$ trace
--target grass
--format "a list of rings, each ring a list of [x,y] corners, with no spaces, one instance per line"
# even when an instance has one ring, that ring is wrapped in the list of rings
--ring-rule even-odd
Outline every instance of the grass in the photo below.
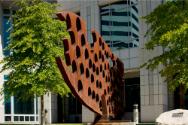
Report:
[[[139,125],[155,125],[155,123],[138,123],[140,124],[136,124]]]
[[[83,123],[60,123],[58,124],[45,124],[48,125],[87,125]],[[0,124],[1,125],[34,125],[32,124]],[[39,125],[41,124],[36,124]]]
[[[52,125],[85,125],[87,124],[79,123],[62,123],[58,124],[49,124]]]

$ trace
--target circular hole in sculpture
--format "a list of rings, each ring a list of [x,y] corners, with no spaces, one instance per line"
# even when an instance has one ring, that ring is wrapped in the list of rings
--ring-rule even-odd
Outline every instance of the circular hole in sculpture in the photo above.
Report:
[[[95,97],[95,91],[93,91],[92,94],[92,99],[96,98]]]
[[[104,95],[108,94],[106,92],[106,88],[104,91]]]
[[[94,55],[95,62],[99,61],[98,60],[97,54]]]
[[[84,67],[82,63],[80,65],[80,74],[83,74],[84,72]]]
[[[81,91],[83,88],[82,81],[80,80],[78,80],[78,91]]]
[[[72,65],[72,71],[73,73],[78,70],[77,69],[77,68],[75,60],[73,60]]]
[[[99,40],[99,44],[101,47],[102,43],[102,40],[100,36]]]
[[[81,36],[81,44],[83,47],[86,43],[85,37],[83,33]]]
[[[100,80],[99,84],[99,88],[102,88],[102,84]]]
[[[75,35],[73,31],[69,31],[69,34],[71,39],[71,43],[74,44],[75,42]]]
[[[108,52],[106,52],[106,58],[110,57],[109,56]]]
[[[103,74],[102,72],[103,75],[103,79],[105,76],[105,72],[103,70]]]
[[[96,74],[99,75],[99,68],[97,66],[96,70]]]
[[[81,25],[80,18],[78,16],[76,20],[76,25],[77,31],[81,30]]]
[[[89,68],[93,67],[92,66],[92,61],[93,60],[89,59]]]
[[[99,51],[99,59],[103,58],[102,57],[102,53],[103,52]]]
[[[100,81],[96,80],[96,85],[97,89],[99,86],[99,82]]]
[[[100,66],[100,72],[102,72],[102,63]]]
[[[102,111],[102,102],[100,100],[99,105],[100,111]]]
[[[94,73],[96,69],[95,68],[95,64],[93,64],[93,71]]]
[[[88,78],[90,74],[89,71],[88,67],[87,69],[86,67],[86,78]]]
[[[85,49],[85,59],[88,59],[89,58],[89,54],[88,49]]]
[[[104,62],[104,55],[102,55],[102,62]]]
[[[78,59],[81,55],[80,49],[79,46],[76,46],[76,55]]]
[[[97,38],[96,39],[96,34],[97,33],[93,32],[92,33],[93,42],[96,42]]]
[[[102,48],[104,51],[105,47],[103,46],[105,46],[103,42],[102,44]]]
[[[64,50],[65,54],[69,49],[69,43],[68,39],[64,39],[63,42]]]
[[[94,82],[94,77],[92,73],[91,76],[91,82]]]
[[[88,91],[88,96],[92,95],[91,94],[91,88],[89,86]]]
[[[69,53],[65,53],[66,64],[69,66],[71,63],[71,61]]]
[[[99,100],[99,96],[100,95],[96,94],[96,102],[100,101]]]
[[[71,28],[71,22],[69,14],[68,13],[66,17],[67,29]]]

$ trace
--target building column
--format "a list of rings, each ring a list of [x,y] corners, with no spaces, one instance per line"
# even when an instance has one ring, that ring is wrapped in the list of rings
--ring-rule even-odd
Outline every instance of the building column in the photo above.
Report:
[[[14,96],[11,96],[10,100],[11,98],[11,122],[14,122]]]
[[[167,84],[165,83],[163,77],[162,79],[159,73],[155,73],[154,71],[150,71],[143,68],[142,70],[141,68],[141,76],[140,74],[141,82],[140,88],[141,102],[141,122],[154,122],[157,117],[163,112],[168,110],[168,93]]]
[[[168,90],[167,85],[164,81],[164,78],[161,77],[160,73],[159,73],[162,68],[162,66],[158,66],[154,71],[149,70],[145,68],[141,68],[140,71],[140,85],[141,111],[141,122],[154,122],[157,117],[162,113],[168,109]],[[139,33],[140,31],[139,43],[140,43],[139,47],[140,51],[139,55],[140,59],[140,65],[144,64],[146,62],[150,59],[163,53],[162,47],[157,47],[153,49],[155,50],[146,50],[145,47],[145,43],[150,39],[149,37],[145,37],[145,34],[149,28],[150,27],[146,24],[144,19],[140,19],[139,21],[140,29]],[[157,6],[161,4],[161,1],[145,0],[147,1],[139,1],[138,4],[139,13],[140,17],[145,16],[152,12]]]
[[[3,123],[4,121],[4,111],[5,113],[4,108],[4,99],[3,95],[0,95],[0,123]],[[2,40],[1,36],[2,32],[2,23],[0,23],[0,60],[4,59],[3,58],[2,45]],[[3,81],[4,83],[3,78],[3,73],[0,73],[0,91],[3,86]],[[0,3],[0,22],[2,22],[2,7]],[[0,70],[2,67],[2,65],[0,65]]]
[[[45,118],[45,122],[48,124],[52,123],[52,119],[51,112],[52,114],[51,107],[52,109],[51,104],[51,94],[49,91],[48,93],[44,95],[44,110],[46,110],[47,111],[45,115],[46,117]]]
[[[83,105],[82,106],[82,123],[92,123],[94,121],[95,117],[95,113],[93,112]]]
[[[52,119],[51,117],[51,123],[57,123],[58,121],[58,111],[57,98],[57,94],[51,94],[51,115]]]
[[[5,109],[4,102],[4,96],[2,95],[0,95],[0,123],[2,123],[6,120],[3,119],[5,119],[4,112],[5,112],[4,107]],[[1,72],[0,77],[0,91],[2,89],[3,85],[3,75]]]

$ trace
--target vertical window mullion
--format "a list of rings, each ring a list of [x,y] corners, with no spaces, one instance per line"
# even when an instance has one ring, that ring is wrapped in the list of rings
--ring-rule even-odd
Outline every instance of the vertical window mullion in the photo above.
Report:
[[[11,121],[14,122],[14,96],[11,96]]]

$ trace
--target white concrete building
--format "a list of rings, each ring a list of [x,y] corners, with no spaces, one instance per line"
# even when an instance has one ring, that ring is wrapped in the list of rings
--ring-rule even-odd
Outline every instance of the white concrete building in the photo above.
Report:
[[[121,119],[132,120],[133,103],[139,104],[140,122],[154,122],[157,116],[161,113],[165,111],[176,107],[174,102],[175,96],[169,93],[167,85],[159,73],[160,67],[153,71],[148,70],[144,68],[140,68],[140,65],[154,56],[162,53],[162,47],[157,47],[152,51],[144,50],[144,44],[149,38],[144,36],[148,27],[140,17],[147,15],[157,6],[163,2],[163,0],[99,0],[54,0],[62,6],[58,8],[59,11],[64,10],[72,11],[80,15],[85,20],[87,24],[88,40],[92,43],[91,32],[92,27],[99,32],[110,46],[115,54],[121,58],[124,63],[125,71],[125,92],[124,105],[126,105],[125,109],[122,109],[125,113]],[[95,114],[90,111],[85,107],[80,104],[77,100],[72,97],[70,98],[62,98],[58,96],[50,93],[45,96],[45,108],[47,111],[47,123],[66,122],[91,122],[94,120]],[[3,100],[0,100],[0,123],[11,122],[15,123],[18,122],[39,123],[40,119],[40,100],[36,99],[32,101],[33,110],[28,114],[23,112],[16,114],[15,107],[14,97],[11,97],[9,104],[3,102]],[[2,49],[6,43],[6,37],[7,33],[5,33],[7,16],[12,13],[7,7],[11,4],[5,0],[1,0],[0,5],[0,23],[1,21],[0,32],[1,38],[0,59],[4,56]],[[0,87],[2,87],[7,74],[0,74]],[[10,111],[6,110],[6,106],[10,108]]]

